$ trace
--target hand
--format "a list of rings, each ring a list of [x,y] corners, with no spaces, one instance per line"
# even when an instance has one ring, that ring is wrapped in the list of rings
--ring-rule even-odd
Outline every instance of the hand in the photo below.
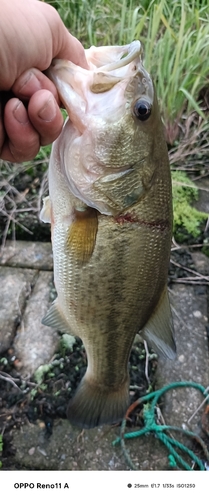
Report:
[[[78,40],[69,33],[62,22],[56,10],[48,4],[37,0],[0,0],[0,8],[1,12],[0,21],[0,65],[1,69],[0,80],[0,104],[0,157],[5,160],[20,162],[34,158],[38,152],[41,145],[45,145],[54,141],[61,131],[63,123],[63,119],[59,106],[60,102],[55,86],[43,73],[50,65],[53,58],[57,57],[70,60],[84,68],[88,68],[83,47]],[[12,91],[13,97],[9,96],[8,91]],[[3,109],[3,100],[7,101]]]

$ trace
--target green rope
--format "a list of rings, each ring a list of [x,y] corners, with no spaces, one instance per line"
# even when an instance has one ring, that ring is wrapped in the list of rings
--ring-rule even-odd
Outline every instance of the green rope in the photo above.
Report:
[[[175,467],[179,469],[179,466],[186,470],[193,470],[190,466],[181,456],[175,448],[188,455],[193,462],[198,466],[200,470],[206,470],[201,460],[187,447],[175,439],[169,436],[165,431],[175,431],[180,432],[193,439],[196,439],[201,446],[208,461],[209,461],[209,452],[204,442],[199,436],[192,432],[175,426],[165,425],[158,425],[155,421],[155,409],[159,399],[161,398],[164,393],[170,390],[181,387],[191,387],[200,391],[204,396],[207,394],[207,390],[201,385],[194,382],[174,382],[160,389],[140,398],[136,402],[136,406],[145,402],[143,409],[144,427],[140,430],[125,434],[126,423],[126,419],[123,420],[121,426],[121,436],[111,444],[115,445],[121,442],[121,446],[128,464],[133,470],[137,470],[136,466],[133,463],[126,449],[125,443],[125,439],[131,439],[153,432],[158,439],[166,446],[169,452],[169,463],[171,467]]]

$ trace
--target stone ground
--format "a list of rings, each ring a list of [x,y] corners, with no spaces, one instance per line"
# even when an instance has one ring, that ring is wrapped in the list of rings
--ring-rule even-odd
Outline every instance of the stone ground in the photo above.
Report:
[[[49,362],[54,354],[58,341],[57,333],[42,325],[40,321],[48,308],[53,280],[51,243],[18,242],[7,242],[0,263],[0,357],[11,345],[19,361],[18,369],[25,376],[32,375],[39,366]],[[82,432],[72,426],[65,419],[57,419],[54,424],[53,433],[50,437],[46,435],[44,424],[39,420],[36,424],[26,423],[19,429],[13,429],[13,445],[16,452],[14,459],[14,469],[34,470],[126,470],[130,469],[120,445],[115,446],[111,445],[119,434],[119,427],[103,427]],[[173,284],[170,292],[172,304],[177,346],[177,359],[173,362],[162,359],[158,360],[157,385],[160,388],[172,382],[187,381],[198,383],[207,388],[209,384],[209,360],[207,330],[208,320],[208,290],[209,278],[201,279],[194,275],[195,279],[201,281],[200,285],[179,283]],[[199,408],[204,398],[200,391],[190,388],[178,389],[166,393],[163,402],[162,415],[167,423],[192,430],[200,434],[202,421],[207,417],[204,407]],[[140,470],[169,470],[167,449],[153,435],[149,435],[126,441],[127,449],[136,468]],[[204,276],[209,276],[209,259],[198,252],[193,255],[196,270]],[[204,425],[209,429],[209,422]]]

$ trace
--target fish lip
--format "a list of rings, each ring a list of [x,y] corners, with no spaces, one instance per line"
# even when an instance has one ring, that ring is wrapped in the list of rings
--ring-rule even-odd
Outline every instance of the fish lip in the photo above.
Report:
[[[121,46],[121,57],[127,53],[126,56],[116,61],[108,63],[102,66],[95,67],[93,71],[96,73],[101,71],[108,72],[125,66],[132,62],[134,59],[139,58],[143,53],[142,44],[138,39],[128,44]],[[54,58],[51,63],[50,67],[44,72],[50,76],[50,68],[58,67],[58,69],[63,66],[63,62],[70,62],[68,61],[63,61],[63,59],[58,58]],[[86,69],[79,67],[80,70],[84,73],[88,72],[93,70]],[[76,65],[71,62],[71,67],[76,67]]]
[[[101,72],[109,72],[123,67],[131,63],[136,58],[141,56],[142,52],[142,46],[140,41],[136,40],[127,45],[121,47],[121,55],[122,55],[127,52],[127,55],[123,58],[118,61],[112,62],[98,68],[93,71],[96,73],[103,71]]]

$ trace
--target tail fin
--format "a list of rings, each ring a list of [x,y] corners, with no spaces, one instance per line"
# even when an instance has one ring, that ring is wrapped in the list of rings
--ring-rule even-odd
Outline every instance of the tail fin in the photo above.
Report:
[[[67,409],[67,417],[71,423],[79,427],[86,428],[92,428],[101,425],[115,423],[123,419],[129,404],[129,380],[127,379],[118,389],[118,391],[112,391],[106,387],[103,388],[99,385],[90,384],[86,376],[84,376],[77,390],[75,395],[70,402]]]

